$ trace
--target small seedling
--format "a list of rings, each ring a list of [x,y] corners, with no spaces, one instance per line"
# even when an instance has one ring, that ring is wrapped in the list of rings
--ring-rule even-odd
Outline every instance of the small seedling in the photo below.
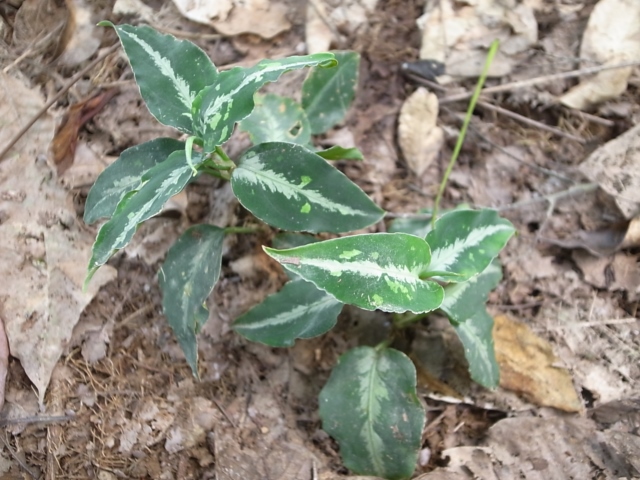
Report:
[[[264,223],[284,231],[345,233],[374,225],[386,215],[360,188],[326,160],[362,158],[359,150],[336,147],[320,151],[312,145],[312,135],[327,131],[341,121],[354,98],[359,58],[354,52],[325,53],[263,61],[252,67],[218,71],[203,51],[189,42],[143,27],[103,23],[116,29],[149,112],[159,121],[187,135],[186,142],[162,137],[128,149],[100,175],[88,196],[84,219],[88,224],[107,217],[97,235],[88,269],[87,281],[111,256],[129,243],[139,224],[159,213],[166,201],[204,173],[229,181],[238,202]],[[332,329],[344,304],[394,313],[395,328],[404,328],[428,313],[439,310],[449,317],[465,348],[472,378],[483,385],[494,388],[499,380],[491,335],[492,321],[484,306],[488,293],[501,278],[501,270],[494,260],[514,232],[513,226],[491,210],[457,210],[442,215],[417,236],[416,231],[352,235],[323,241],[298,233],[276,235],[276,248],[263,247],[266,253],[281,263],[291,277],[281,290],[233,322],[234,330],[247,338],[275,347],[291,346],[296,339],[318,336]],[[339,442],[345,464],[357,473],[395,479],[409,478],[415,467],[426,415],[416,394],[416,371],[406,354],[389,347],[390,340],[375,347],[362,346],[344,353],[319,397],[323,428]],[[205,304],[220,275],[224,235],[240,232],[242,227],[221,228],[210,225],[196,225],[186,230],[169,251],[159,273],[164,313],[184,352],[193,373],[197,378],[197,335],[209,317]],[[303,84],[301,104],[287,98],[257,92],[287,71],[315,66]],[[222,149],[238,122],[255,144],[233,162]]]

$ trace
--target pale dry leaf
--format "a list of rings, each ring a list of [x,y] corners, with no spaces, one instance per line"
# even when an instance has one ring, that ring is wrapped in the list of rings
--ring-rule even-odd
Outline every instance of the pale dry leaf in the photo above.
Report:
[[[571,376],[568,371],[558,366],[557,361],[550,344],[536,335],[524,324],[516,322],[504,315],[499,315],[494,318],[495,323],[493,332],[495,345],[495,353],[500,369],[500,386],[524,396],[528,400],[540,406],[547,406],[570,412],[577,412],[582,410],[582,404],[574,388]]]
[[[580,56],[586,67],[594,64],[613,65],[633,61],[640,58],[640,3],[636,0],[600,0],[593,10],[582,38]],[[628,80],[632,72],[632,67],[602,71],[584,80],[560,98],[560,102],[572,108],[581,109],[586,109],[591,106],[617,97],[627,89]]]
[[[57,181],[53,172],[44,159],[49,144],[53,136],[53,120],[45,114],[14,147],[0,166],[0,214],[3,220],[0,226],[0,275],[12,281],[0,283],[1,310],[12,355],[19,358],[26,373],[37,388],[41,405],[53,370],[68,342],[80,314],[101,286],[116,277],[113,267],[103,268],[84,292],[82,288],[93,237],[80,227],[68,193]],[[31,90],[15,79],[0,75],[0,116],[6,124],[0,131],[0,144],[6,144],[44,103],[37,90]]]
[[[585,161],[580,164],[579,169],[589,180],[598,184],[600,188],[613,197],[617,206],[626,218],[631,219],[640,213],[640,124],[635,126],[623,134],[608,142],[593,152]]]
[[[398,130],[398,140],[404,156],[410,169],[419,177],[421,176],[438,156],[444,143],[444,134],[442,129],[436,125],[438,114],[438,99],[435,95],[424,88],[420,87],[405,101],[400,112]]]
[[[80,64],[91,57],[98,49],[100,45],[104,29],[100,27],[96,26],[96,20],[90,5],[83,0],[66,0],[69,16],[58,49],[58,62],[63,65],[70,67]]]
[[[331,28],[323,18],[327,18],[326,10],[323,2],[315,2],[309,1],[307,5],[305,32],[305,39],[308,53],[311,54],[328,51],[334,36]]]
[[[9,347],[4,326],[4,322],[1,316],[0,319],[0,411],[3,408],[5,400],[5,387],[8,370],[9,354]]]
[[[183,16],[197,23],[207,24],[216,18],[221,21],[225,21],[234,5],[234,0],[173,0],[173,2]]]
[[[152,17],[153,13],[153,9],[140,0],[116,0],[113,6],[113,11],[114,15],[134,15],[143,20],[148,22]]]
[[[442,0],[437,2],[427,2],[424,15],[418,19],[418,24],[423,33],[420,54],[421,59],[433,60],[445,63],[447,76],[479,77],[484,65],[488,48],[493,40],[500,39],[500,50],[493,59],[488,76],[496,77],[503,76],[511,72],[517,63],[517,55],[529,49],[537,40],[538,29],[533,9],[525,4],[520,4],[514,7],[498,0],[480,0],[473,2],[455,2],[451,0]]]

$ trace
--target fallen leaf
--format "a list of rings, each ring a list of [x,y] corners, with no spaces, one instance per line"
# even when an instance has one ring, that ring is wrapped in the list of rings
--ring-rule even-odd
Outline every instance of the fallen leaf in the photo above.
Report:
[[[400,112],[398,130],[398,140],[404,156],[410,169],[419,177],[421,176],[438,156],[444,143],[444,131],[436,125],[438,114],[438,97],[424,88],[420,87],[405,101]]]
[[[571,377],[567,370],[557,366],[558,361],[553,352],[550,344],[533,333],[526,325],[514,321],[504,315],[499,315],[494,318],[495,324],[493,329],[496,356],[500,369],[500,386],[524,396],[530,401],[541,406],[547,406],[570,412],[577,412],[582,410],[582,404],[575,391]]]
[[[633,0],[600,0],[592,11],[581,42],[580,58],[586,66],[595,65],[614,65],[637,60],[640,56],[640,2]],[[591,106],[617,97],[627,89],[628,80],[632,73],[633,67],[622,68],[602,71],[584,80],[561,97],[560,102],[569,107],[579,109],[586,109]]]
[[[598,184],[600,188],[612,197],[625,218],[630,219],[640,215],[640,124],[639,124],[595,150],[587,159],[580,164],[579,169],[589,180]]]
[[[620,252],[614,255],[607,257],[595,257],[584,251],[580,250],[576,250],[572,252],[572,257],[579,269],[582,271],[585,281],[598,288],[605,289],[612,291],[626,291],[628,296],[627,299],[631,302],[635,301],[640,294],[640,278],[639,257],[636,255],[627,254]]]
[[[100,45],[104,29],[97,27],[94,17],[94,13],[89,5],[83,0],[65,0],[69,14],[55,57],[57,58],[58,63],[69,67],[78,65],[91,57],[98,49]]]
[[[93,237],[79,225],[69,194],[57,181],[46,161],[45,153],[53,135],[53,120],[46,113],[10,151],[0,166],[0,217],[4,220],[0,224],[0,276],[12,280],[0,283],[0,313],[4,320],[11,353],[15,357],[19,358],[26,373],[37,389],[41,406],[53,370],[71,336],[72,331],[82,311],[102,285],[115,278],[116,273],[112,266],[102,269],[95,281],[91,282],[85,292],[82,288]],[[0,117],[6,123],[0,131],[0,144],[6,144],[29,119],[42,107],[44,102],[37,89],[29,89],[16,79],[4,75],[0,77]]]
[[[62,175],[73,163],[75,154],[79,131],[82,126],[102,110],[102,108],[119,92],[115,89],[109,89],[70,106],[57,129],[50,147],[53,158],[53,162],[57,168],[58,175]]]
[[[496,77],[509,74],[517,63],[516,55],[527,50],[537,42],[538,30],[533,8],[521,2],[515,7],[494,1],[457,2],[450,0],[443,0],[436,2],[427,2],[424,15],[418,19],[418,24],[423,33],[419,58],[445,63],[446,75],[478,77],[484,66],[488,47],[494,39],[500,39],[500,49],[494,58],[489,71],[489,76]]]
[[[5,387],[8,370],[9,354],[9,347],[7,338],[4,326],[4,321],[0,316],[0,412],[4,406],[5,398]]]

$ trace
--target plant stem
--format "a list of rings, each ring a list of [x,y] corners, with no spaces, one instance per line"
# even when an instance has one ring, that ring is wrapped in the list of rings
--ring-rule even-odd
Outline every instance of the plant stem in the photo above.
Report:
[[[217,155],[224,161],[232,165],[236,164],[233,162],[222,148],[221,146],[217,146],[215,150]]]
[[[434,204],[432,220],[431,221],[433,227],[436,221],[440,202],[450,175],[456,162],[462,147],[471,118],[482,89],[488,74],[489,69],[499,46],[499,40],[494,40],[490,46],[483,70],[480,76],[467,110],[465,118],[457,141],[449,163],[445,172]]]

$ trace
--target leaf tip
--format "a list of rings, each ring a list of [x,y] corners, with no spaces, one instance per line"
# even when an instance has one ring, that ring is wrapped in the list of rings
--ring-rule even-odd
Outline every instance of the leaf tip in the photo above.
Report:
[[[107,20],[104,20],[97,23],[97,26],[106,27],[111,27],[115,28],[115,25],[111,22]]]

